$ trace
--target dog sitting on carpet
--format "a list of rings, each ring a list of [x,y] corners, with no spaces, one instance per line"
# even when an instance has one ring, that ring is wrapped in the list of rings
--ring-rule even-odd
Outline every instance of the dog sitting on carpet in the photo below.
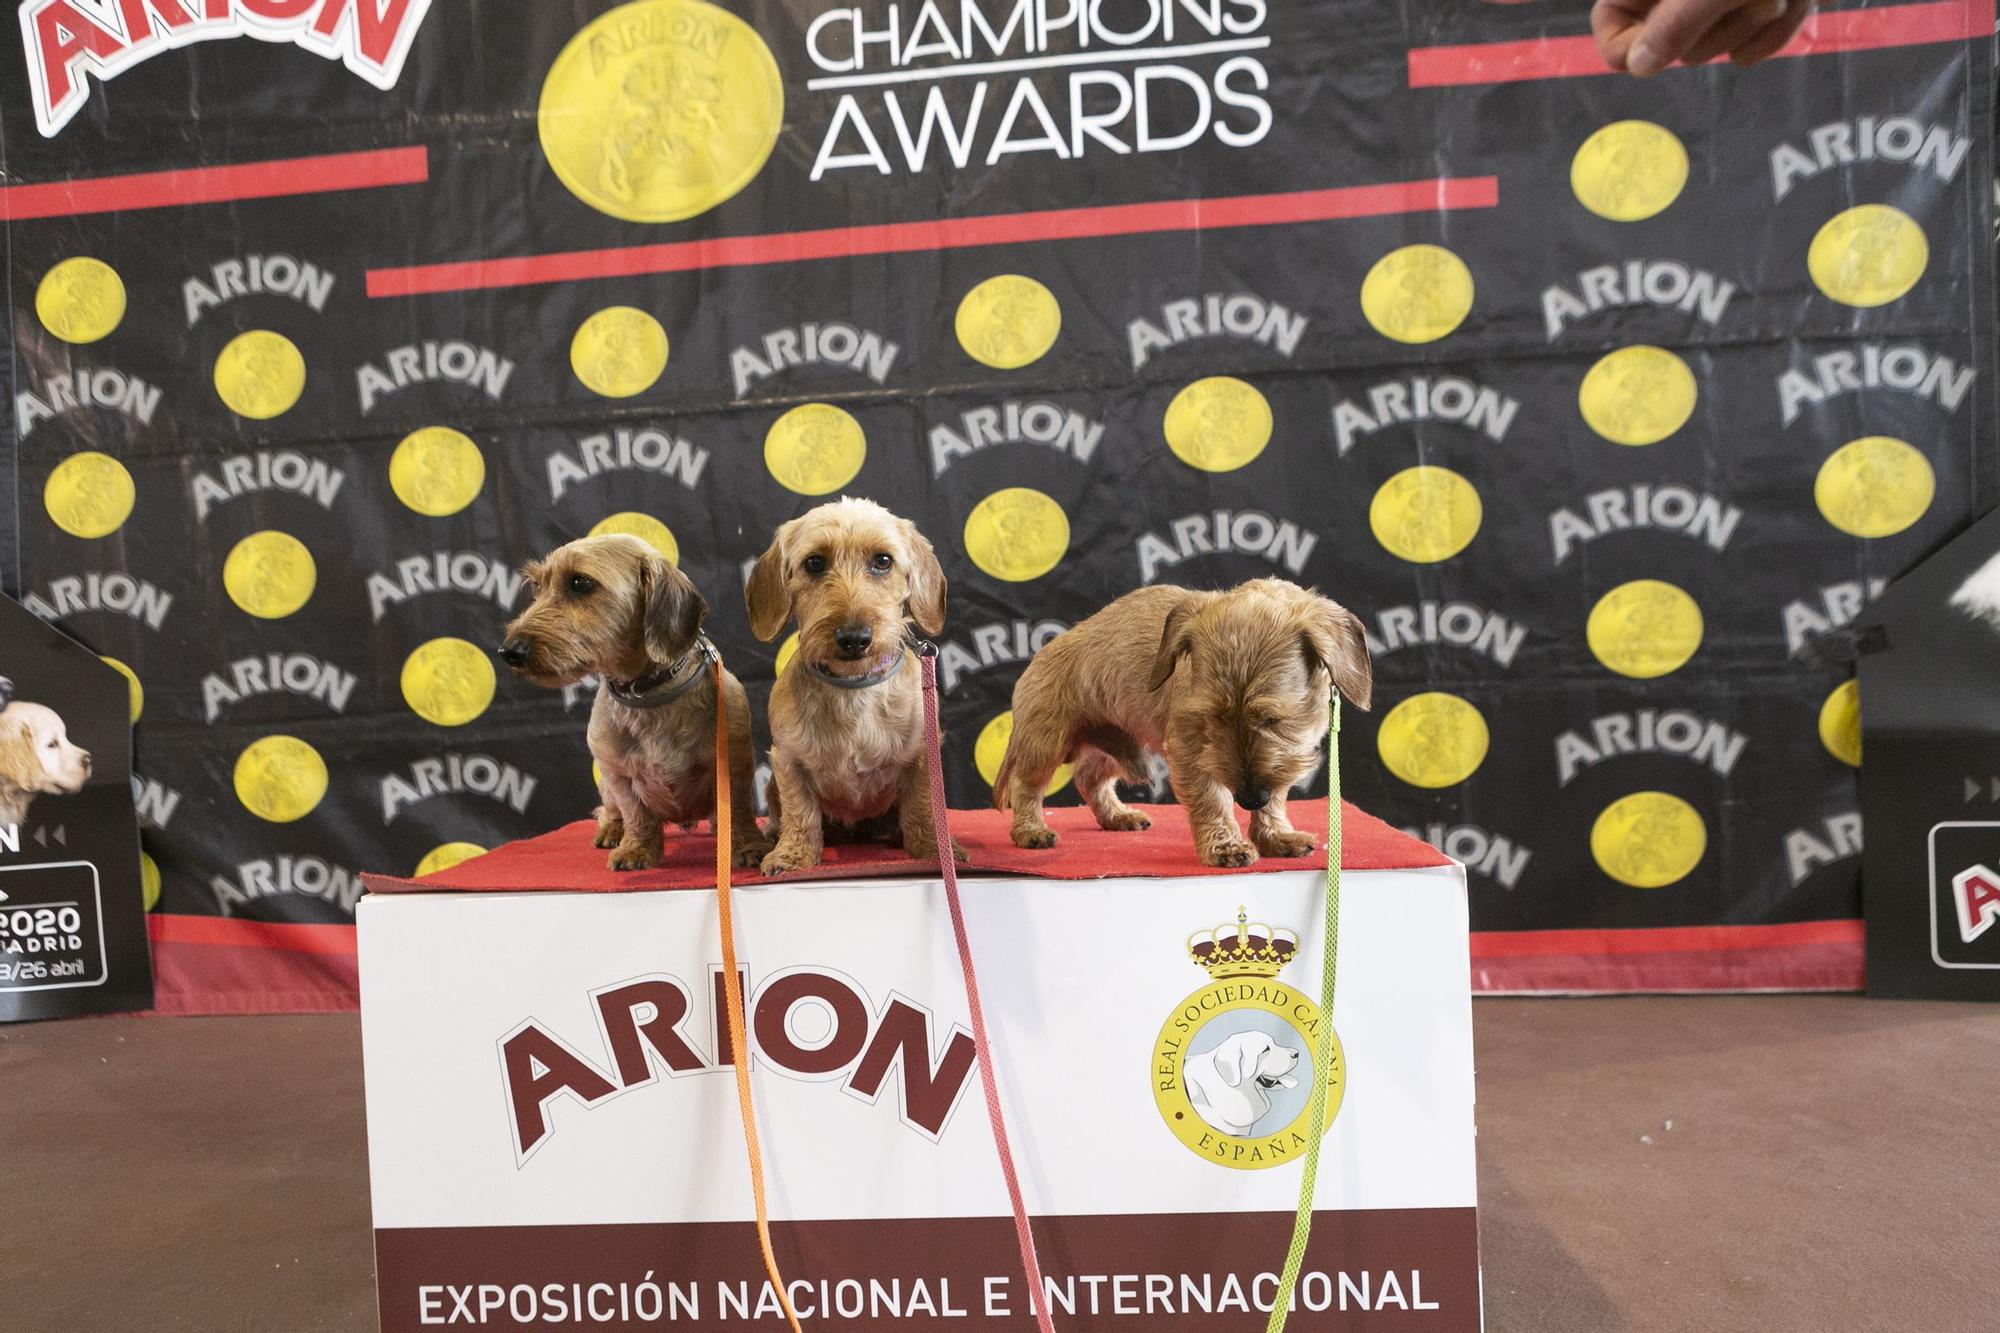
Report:
[[[36,795],[74,794],[83,788],[92,770],[91,753],[69,741],[63,719],[49,707],[29,702],[0,702],[0,825],[22,824]],[[6,696],[11,699],[11,683],[7,683]]]
[[[563,687],[595,672],[601,679],[588,724],[588,744],[601,772],[596,845],[608,851],[611,870],[639,870],[659,865],[663,854],[663,825],[674,822],[687,831],[714,813],[716,700],[712,669],[717,653],[701,630],[708,606],[690,580],[646,542],[630,535],[615,534],[574,540],[523,568],[535,600],[507,629],[498,654],[512,670],[539,686]],[[751,729],[747,698],[740,682],[725,670],[721,676],[728,713],[728,774],[732,808],[732,856],[738,866],[758,865],[770,847],[754,817]]]
[[[995,806],[1012,811],[1012,841],[1022,848],[1046,848],[1057,841],[1042,812],[1045,787],[1060,764],[1075,761],[1075,784],[1104,830],[1149,828],[1150,820],[1118,799],[1117,779],[1143,784],[1145,752],[1163,752],[1175,797],[1186,808],[1200,860],[1209,866],[1248,866],[1262,855],[1299,858],[1313,850],[1314,838],[1293,828],[1285,812],[1290,789],[1314,772],[1328,728],[1331,688],[1363,710],[1370,705],[1372,670],[1361,622],[1337,603],[1282,579],[1263,578],[1217,593],[1161,585],[1130,592],[1053,640],[1034,656],[1014,687],[1012,735],[993,788]],[[1253,813],[1246,841],[1230,808],[1232,801]]]
[[[766,875],[807,869],[820,863],[829,827],[864,835],[892,816],[903,848],[914,859],[933,860],[938,852],[930,815],[919,663],[907,642],[906,619],[931,636],[942,632],[947,583],[931,545],[912,524],[869,500],[842,497],[783,524],[754,567],[745,591],[751,629],[767,643],[794,617],[799,625],[799,648],[773,686],[769,706],[775,847],[761,862]]]

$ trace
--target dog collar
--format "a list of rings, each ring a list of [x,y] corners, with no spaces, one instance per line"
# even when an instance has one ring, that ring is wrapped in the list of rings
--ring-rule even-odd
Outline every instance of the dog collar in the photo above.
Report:
[[[627,682],[605,680],[607,692],[617,702],[627,707],[639,709],[658,708],[681,698],[698,686],[707,674],[707,668],[720,659],[717,650],[705,635],[698,635],[694,647],[674,662]],[[694,668],[682,673],[692,663]]]
[[[900,645],[898,654],[888,665],[874,672],[856,676],[839,676],[826,672],[815,664],[808,668],[817,679],[840,688],[858,690],[882,684],[895,674],[908,654],[908,643]]]

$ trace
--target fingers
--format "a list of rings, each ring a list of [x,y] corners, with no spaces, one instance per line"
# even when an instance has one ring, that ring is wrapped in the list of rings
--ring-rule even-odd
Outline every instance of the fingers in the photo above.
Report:
[[[1623,71],[1627,68],[1627,52],[1641,32],[1651,0],[1597,0],[1591,11],[1591,28],[1601,54],[1611,69]]]
[[[1725,54],[1740,65],[1751,65],[1777,52],[1795,35],[1811,11],[1813,0],[1596,0],[1591,15],[1593,36],[1608,66],[1644,78],[1678,62],[1698,65]]]
[[[1731,51],[1731,59],[1740,66],[1752,65],[1778,52],[1797,34],[1814,7],[1814,0],[1789,0],[1784,15],[1753,38]]]
[[[1724,53],[1733,52],[1773,24],[1783,19],[1787,10],[1787,0],[1760,0],[1760,3],[1745,5],[1715,24],[1695,42],[1681,58],[1689,66],[1704,63]]]
[[[1627,52],[1626,67],[1634,76],[1647,77],[1684,58],[1709,31],[1747,5],[1744,0],[1661,0],[1646,16],[1641,30]],[[1750,0],[1749,8],[1760,10],[1764,24],[1776,17],[1771,7],[1775,0]]]

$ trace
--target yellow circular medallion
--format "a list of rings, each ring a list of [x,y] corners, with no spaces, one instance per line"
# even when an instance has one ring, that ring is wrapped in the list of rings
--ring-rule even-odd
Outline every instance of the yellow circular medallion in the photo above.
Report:
[[[1273,432],[1273,413],[1265,396],[1253,385],[1227,375],[1201,379],[1183,388],[1170,403],[1164,418],[1164,435],[1174,454],[1188,465],[1207,472],[1232,472],[1260,456]]]
[[[626,511],[607,516],[592,527],[588,535],[593,537],[616,533],[635,536],[645,541],[661,554],[671,564],[678,565],[679,550],[677,540],[669,527],[662,521],[649,515],[634,511]]]
[[[1926,514],[1935,494],[1935,474],[1924,455],[1905,441],[1885,436],[1872,436],[1853,440],[1830,455],[1818,471],[1814,491],[1816,504],[1827,521],[1840,530],[1856,537],[1877,538],[1900,533]]]
[[[461,726],[481,716],[490,704],[496,688],[496,674],[488,654],[464,639],[440,636],[421,645],[408,654],[400,676],[401,691],[408,706],[421,718],[440,726]]]
[[[316,585],[316,565],[310,551],[295,537],[273,529],[247,535],[232,549],[224,564],[223,579],[229,598],[247,614],[265,619],[279,619],[297,612],[311,597]]]
[[[1684,665],[1700,647],[1704,626],[1701,610],[1692,597],[1674,584],[1643,578],[1613,588],[1596,603],[1588,618],[1586,630],[1587,645],[1603,666],[1629,678],[1650,679],[1669,674]]]
[[[1019,369],[1040,359],[1053,345],[1061,329],[1062,313],[1055,296],[1042,283],[1023,275],[1000,275],[983,281],[968,291],[958,307],[955,320],[956,337],[966,354],[988,367],[1005,370]]]
[[[448,516],[464,509],[480,493],[485,477],[485,462],[479,447],[465,434],[447,427],[426,427],[408,434],[393,452],[389,466],[389,479],[393,492],[411,510],[432,517]]]
[[[133,669],[119,659],[109,656],[101,656],[101,660],[114,669],[127,680],[128,688],[128,699],[129,721],[134,725],[140,720],[144,706],[144,692],[142,684]]]
[[[325,796],[330,777],[320,754],[307,742],[287,735],[271,735],[254,742],[241,752],[234,767],[233,785],[240,802],[250,813],[269,822],[289,824],[309,814]]]
[[[102,452],[87,451],[70,456],[52,470],[44,487],[44,504],[49,517],[64,532],[83,539],[100,539],[120,529],[135,505],[136,488],[130,473],[120,461]]]
[[[1379,488],[1371,503],[1369,518],[1372,531],[1382,546],[1401,559],[1414,563],[1434,563],[1458,554],[1473,540],[1481,524],[1484,509],[1476,489],[1464,477],[1446,468],[1421,464],[1393,475]]]
[[[116,329],[125,313],[127,298],[121,278],[111,266],[95,258],[80,256],[62,261],[48,270],[36,288],[35,303],[37,317],[50,334],[70,344],[86,344],[98,341]]]
[[[799,634],[794,630],[782,643],[775,658],[774,677],[782,675],[798,650],[799,644]]]
[[[1480,766],[1489,750],[1490,733],[1481,713],[1473,704],[1455,694],[1428,691],[1401,701],[1382,718],[1377,737],[1378,750],[1386,766],[1396,777],[1414,786],[1433,789],[1452,786],[1467,780]]]
[[[812,496],[828,494],[844,486],[857,475],[866,458],[866,438],[859,423],[846,411],[830,404],[808,403],[791,409],[778,418],[767,432],[764,448],[766,466],[772,476],[793,493]]]
[[[1705,822],[1691,805],[1677,796],[1656,790],[1629,794],[1607,805],[1594,822],[1589,837],[1593,857],[1605,874],[1628,886],[1645,889],[1665,887],[1680,881],[1698,865],[1706,849]]]
[[[1625,446],[1646,446],[1662,441],[1680,430],[1695,410],[1697,395],[1696,379],[1684,360],[1673,352],[1653,346],[1637,345],[1618,349],[1602,357],[1583,378],[1578,397],[1580,411],[1591,428],[1603,438]]]
[[[441,844],[425,854],[416,867],[414,876],[419,878],[449,869],[471,859],[484,855],[487,849],[470,842],[457,841]]]
[[[1470,312],[1474,297],[1474,281],[1466,265],[1452,251],[1436,245],[1419,244],[1402,247],[1379,259],[1366,276],[1361,289],[1361,306],[1369,324],[1385,337],[1414,345],[1436,341],[1456,330]]]
[[[1862,760],[1862,740],[1858,680],[1850,680],[1838,686],[1827,695],[1818,714],[1818,731],[1824,747],[1837,760],[1852,767],[1859,767]]]
[[[1846,305],[1865,308],[1884,305],[1905,295],[1922,277],[1929,259],[1928,241],[1921,226],[1907,214],[1889,205],[1863,204],[1838,213],[1820,229],[1809,246],[1807,261],[1812,280],[1829,299]]]
[[[1682,192],[1689,174],[1689,157],[1678,136],[1660,125],[1640,120],[1625,120],[1601,127],[1584,141],[1573,158],[1570,183],[1577,198],[1591,212],[1609,220],[1627,222],[1650,218],[1667,208]]]
[[[1013,724],[1013,713],[1009,710],[1000,713],[986,723],[975,740],[974,751],[975,767],[990,788],[995,781],[1011,737]],[[1045,789],[1044,795],[1053,794],[1070,781],[1073,769],[1071,765],[1065,764],[1058,767]]]
[[[543,151],[558,179],[585,204],[611,216],[634,222],[671,222],[698,215],[734,196],[758,174],[774,147],[784,119],[784,86],[771,52],[751,25],[723,9],[695,0],[637,0],[606,12],[582,28],[558,54],[545,79],[539,100],[538,127]]]
[[[140,855],[140,862],[142,897],[142,907],[145,912],[152,912],[158,904],[161,891],[162,877],[158,865],[150,855],[142,851]]]
[[[1022,486],[999,490],[982,499],[968,515],[963,532],[964,548],[976,566],[988,575],[1011,583],[1036,579],[1053,569],[1066,554],[1070,538],[1070,521],[1059,503],[1040,491]]]
[[[651,387],[664,371],[670,350],[664,328],[652,314],[628,305],[603,308],[586,318],[575,331],[570,348],[571,365],[578,380],[595,393],[608,398],[632,397]]]
[[[254,420],[272,419],[286,412],[299,400],[306,382],[306,365],[296,345],[284,335],[268,330],[252,330],[238,335],[220,351],[213,370],[214,387],[224,404],[237,415]]]

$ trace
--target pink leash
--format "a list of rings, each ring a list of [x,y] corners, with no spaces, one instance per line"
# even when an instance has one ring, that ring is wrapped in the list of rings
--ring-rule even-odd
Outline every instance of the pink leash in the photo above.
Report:
[[[1032,1306],[1040,1333],[1056,1333],[1047,1305],[1040,1264],[1007,1133],[959,890],[942,767],[935,664],[937,647],[927,642],[917,645],[921,665],[925,736],[929,759],[932,822],[949,911],[962,970],[976,1052],[990,1124],[1011,1205],[1023,1267],[1030,1283]]]

